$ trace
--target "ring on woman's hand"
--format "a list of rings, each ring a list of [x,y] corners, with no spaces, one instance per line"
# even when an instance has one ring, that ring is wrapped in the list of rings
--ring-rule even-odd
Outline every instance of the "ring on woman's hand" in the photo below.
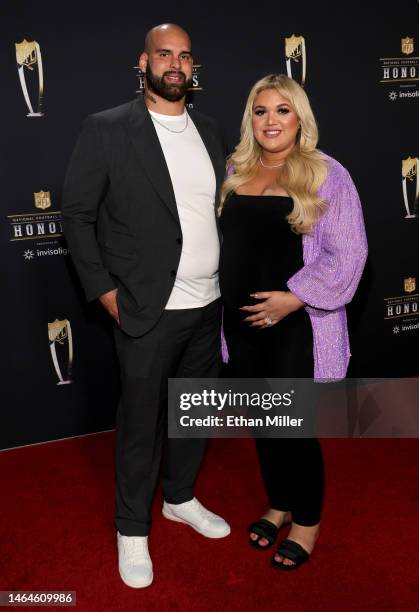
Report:
[[[273,321],[268,315],[264,320],[267,326],[271,326],[273,323]]]

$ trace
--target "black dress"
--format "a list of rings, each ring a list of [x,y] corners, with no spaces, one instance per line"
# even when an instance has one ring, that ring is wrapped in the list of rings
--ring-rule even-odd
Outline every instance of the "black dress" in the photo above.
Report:
[[[309,317],[304,308],[291,313],[281,321],[269,328],[253,328],[242,320],[250,314],[240,310],[239,306],[250,305],[258,301],[249,295],[259,291],[288,291],[287,280],[303,266],[302,236],[292,232],[286,217],[292,211],[293,201],[289,196],[251,196],[232,193],[224,205],[220,223],[223,237],[221,251],[219,272],[221,293],[224,305],[224,330],[230,357],[231,376],[262,378],[312,378],[314,369],[312,329]],[[306,526],[317,524],[320,518],[323,489],[323,463],[321,450],[318,440],[311,438],[260,438],[255,440],[264,480],[271,508],[292,512],[294,522]]]

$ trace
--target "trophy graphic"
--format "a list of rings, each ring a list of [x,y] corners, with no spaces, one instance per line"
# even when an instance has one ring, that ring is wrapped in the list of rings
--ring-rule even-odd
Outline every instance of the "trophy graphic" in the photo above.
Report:
[[[417,157],[413,158],[409,157],[402,161],[402,184],[404,201],[406,212],[405,218],[408,219],[415,218],[419,196],[419,189],[418,172],[419,160]],[[411,206],[409,204],[408,185],[413,182],[415,183],[412,200],[413,199]]]
[[[48,334],[52,359],[55,370],[58,377],[57,385],[69,384],[72,382],[71,377],[73,358],[73,345],[70,321],[66,319],[60,320],[56,319],[56,320],[48,324]],[[67,368],[67,378],[64,380],[59,363],[57,354],[56,345],[65,346],[66,340],[68,345]]]
[[[44,85],[43,78],[42,58],[39,44],[35,41],[28,41],[25,39],[21,42],[15,44],[19,78],[25,100],[29,110],[28,117],[41,117],[44,115],[41,111],[42,106]],[[37,112],[34,112],[32,104],[29,96],[24,69],[33,71],[36,64],[38,71],[38,91]]]
[[[294,34],[290,37],[285,39],[285,48],[287,75],[291,78],[293,78],[292,73],[292,61],[299,64],[300,58],[302,62],[301,77],[301,85],[304,86],[306,77],[306,49],[304,36],[295,36]]]

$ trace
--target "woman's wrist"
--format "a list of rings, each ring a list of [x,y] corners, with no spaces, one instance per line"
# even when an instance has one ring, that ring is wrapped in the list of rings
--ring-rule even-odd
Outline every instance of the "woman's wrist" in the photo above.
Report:
[[[303,301],[290,291],[288,291],[287,293],[286,291],[288,301],[290,306],[293,310],[297,310],[305,306],[306,305]]]

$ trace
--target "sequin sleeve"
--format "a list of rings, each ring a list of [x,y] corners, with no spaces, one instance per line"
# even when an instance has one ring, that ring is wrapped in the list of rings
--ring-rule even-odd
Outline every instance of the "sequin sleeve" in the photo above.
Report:
[[[311,307],[324,310],[335,310],[350,302],[360,281],[367,255],[367,243],[361,206],[356,188],[347,170],[333,159],[328,176],[319,194],[329,203],[327,209],[316,225],[313,236],[304,236],[304,265],[287,283],[289,290]]]

